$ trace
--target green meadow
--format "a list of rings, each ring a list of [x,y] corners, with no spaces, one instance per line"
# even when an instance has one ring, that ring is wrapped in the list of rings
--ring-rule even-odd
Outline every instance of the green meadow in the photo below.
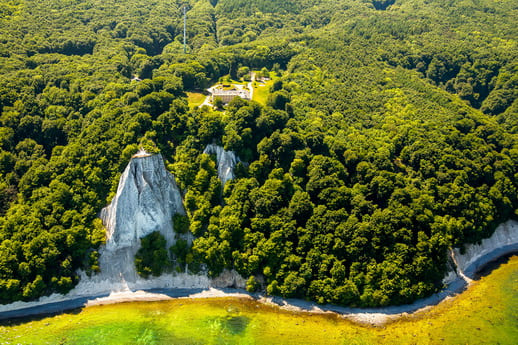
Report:
[[[205,100],[207,96],[205,94],[198,92],[186,92],[188,103],[190,108],[195,108],[201,105]]]
[[[244,298],[181,299],[158,302],[124,303],[112,305],[90,307],[56,316],[27,321],[12,321],[0,327],[0,344],[379,344],[515,344],[518,337],[518,257],[514,256],[487,275],[478,280],[465,292],[425,311],[408,316],[381,327],[374,327],[358,324],[333,314],[325,315],[291,312]]]

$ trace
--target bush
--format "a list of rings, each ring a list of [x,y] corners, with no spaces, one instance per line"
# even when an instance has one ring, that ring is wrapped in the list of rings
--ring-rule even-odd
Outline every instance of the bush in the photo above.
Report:
[[[178,239],[174,245],[170,247],[170,251],[172,255],[176,258],[176,262],[178,266],[183,267],[186,263],[186,257],[189,251],[189,247],[187,241],[183,239]]]
[[[189,228],[189,220],[187,216],[179,214],[175,214],[173,217],[173,228],[176,233],[184,234],[188,232]]]
[[[157,276],[161,275],[166,269],[170,268],[171,264],[167,254],[165,238],[157,230],[141,239],[141,247],[135,255],[135,264],[138,274],[147,279],[150,275]]]
[[[255,276],[250,276],[246,283],[246,290],[249,292],[256,292],[260,287],[260,283],[256,280]]]

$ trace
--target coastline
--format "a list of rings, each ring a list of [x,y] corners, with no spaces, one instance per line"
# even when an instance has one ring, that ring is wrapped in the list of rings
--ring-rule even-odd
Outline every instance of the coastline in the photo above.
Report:
[[[300,299],[287,299],[276,296],[266,296],[260,293],[250,293],[242,289],[230,288],[216,288],[208,286],[200,287],[177,288],[173,287],[137,289],[126,286],[115,291],[100,292],[96,294],[78,295],[71,294],[65,295],[56,294],[42,298],[38,301],[32,302],[16,302],[6,305],[0,305],[0,320],[19,318],[38,315],[61,313],[69,310],[91,306],[129,302],[158,301],[176,298],[217,298],[226,297],[249,298],[268,305],[274,305],[286,310],[308,313],[332,313],[349,320],[363,324],[374,326],[382,326],[387,323],[405,316],[427,310],[440,303],[455,297],[459,293],[463,292],[470,284],[469,279],[464,279],[465,275],[472,277],[477,271],[498,258],[518,252],[518,221],[508,221],[497,228],[494,236],[484,240],[478,245],[469,245],[466,251],[470,257],[460,255],[458,248],[453,251],[461,263],[457,268],[458,272],[450,272],[446,288],[435,294],[426,298],[418,300],[411,304],[376,308],[354,308],[331,305],[322,305]]]

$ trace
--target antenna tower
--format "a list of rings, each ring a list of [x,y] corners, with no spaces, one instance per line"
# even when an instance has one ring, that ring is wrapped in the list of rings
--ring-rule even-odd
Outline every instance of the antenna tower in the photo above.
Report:
[[[184,20],[184,26],[183,39],[184,49],[184,53],[185,55],[187,51],[186,44],[186,13],[187,5],[185,4],[183,8]]]

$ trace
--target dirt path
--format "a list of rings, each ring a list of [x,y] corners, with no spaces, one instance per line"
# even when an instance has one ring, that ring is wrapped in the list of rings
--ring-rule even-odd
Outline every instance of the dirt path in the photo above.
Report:
[[[251,82],[248,83],[248,88],[250,92],[250,100],[253,100],[253,92],[254,94],[253,82],[254,82],[256,77],[256,73],[255,72],[251,72]]]
[[[206,90],[209,92],[209,95],[207,95],[204,101],[201,105],[197,106],[200,108],[204,106],[205,105],[210,107],[213,105],[210,103],[210,99],[212,92],[212,88],[210,88]]]

